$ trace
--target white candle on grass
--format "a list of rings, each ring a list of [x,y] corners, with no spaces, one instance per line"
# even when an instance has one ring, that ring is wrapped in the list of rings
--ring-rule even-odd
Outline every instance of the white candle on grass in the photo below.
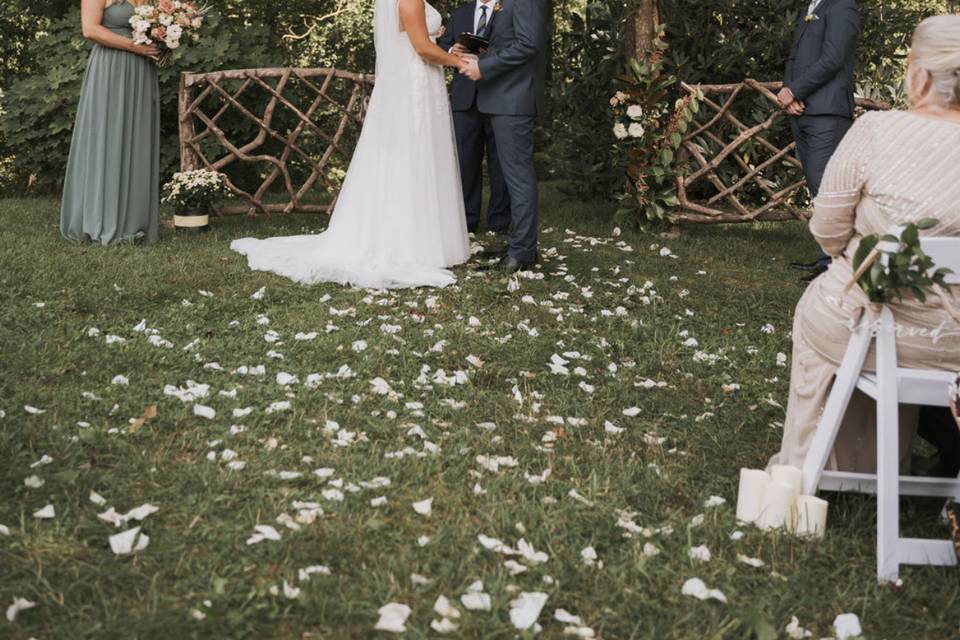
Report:
[[[770,470],[770,474],[773,480],[790,486],[794,492],[794,496],[799,496],[802,489],[802,481],[803,475],[801,470],[796,467],[788,465],[773,465]]]
[[[818,538],[824,537],[826,525],[828,508],[828,502],[813,496],[798,496],[797,501],[797,513],[796,534],[800,536],[810,536]]]
[[[771,482],[771,476],[764,471],[760,470],[741,468],[740,473],[736,517],[740,522],[756,522],[759,516],[765,487]]]
[[[762,529],[776,529],[784,527],[792,528],[794,523],[793,510],[795,497],[791,486],[777,481],[771,480],[765,487],[761,503],[761,511],[757,523]]]

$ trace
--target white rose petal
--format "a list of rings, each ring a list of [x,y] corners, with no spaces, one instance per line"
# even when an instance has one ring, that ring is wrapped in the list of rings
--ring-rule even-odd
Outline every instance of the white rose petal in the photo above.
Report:
[[[413,509],[419,514],[425,516],[430,516],[432,512],[432,508],[433,498],[429,498],[412,504]]]
[[[211,407],[204,405],[197,404],[193,406],[193,414],[196,416],[201,417],[212,420],[216,417],[216,411]]]
[[[515,629],[522,630],[530,629],[536,622],[548,598],[548,594],[541,592],[521,592],[518,598],[512,600],[510,604],[511,608],[509,613],[511,621]]]
[[[803,640],[812,637],[813,633],[812,632],[801,627],[798,619],[796,616],[792,616],[790,621],[786,626],[784,630],[790,640]]]
[[[377,610],[380,617],[374,629],[395,633],[401,633],[406,632],[405,623],[411,612],[410,607],[404,604],[396,603],[389,603]]]
[[[845,640],[862,636],[862,629],[861,624],[857,615],[852,613],[839,614],[835,619],[833,625],[834,630],[837,640]]]
[[[682,595],[690,596],[702,600],[715,599],[723,603],[727,602],[726,596],[719,590],[715,589],[709,589],[701,579],[697,578],[690,578],[683,585],[681,591]]]
[[[18,597],[14,597],[13,602],[6,610],[6,618],[10,623],[14,622],[19,612],[35,607],[35,603],[24,598]]]
[[[765,566],[765,563],[761,560],[757,558],[753,558],[742,554],[738,554],[737,557],[738,561],[753,567],[758,568]]]
[[[145,549],[149,543],[149,537],[140,533],[141,529],[139,526],[109,537],[109,543],[112,551],[117,555],[125,555]]]
[[[33,518],[44,519],[51,519],[55,518],[55,510],[54,505],[49,504],[41,509],[33,513]]]
[[[690,558],[702,562],[709,562],[712,556],[710,550],[704,545],[701,546],[690,548],[688,554]]]

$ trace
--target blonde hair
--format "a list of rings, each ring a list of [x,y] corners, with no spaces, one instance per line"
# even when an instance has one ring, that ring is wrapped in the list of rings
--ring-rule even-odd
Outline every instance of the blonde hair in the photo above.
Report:
[[[952,109],[960,107],[960,15],[941,15],[925,19],[916,29],[913,35],[911,50],[911,60],[906,79],[906,88],[912,99],[916,99],[929,82],[930,90],[923,100],[924,106]]]

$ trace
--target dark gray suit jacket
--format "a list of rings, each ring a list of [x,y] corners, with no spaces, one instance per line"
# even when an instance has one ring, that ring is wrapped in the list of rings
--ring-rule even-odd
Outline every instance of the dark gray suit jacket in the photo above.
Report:
[[[805,115],[832,115],[852,118],[854,111],[854,88],[853,73],[856,60],[856,42],[860,27],[859,11],[855,0],[822,0],[815,13],[817,20],[805,21],[806,10],[800,15],[785,75],[785,84],[793,93],[796,98],[806,103]]]
[[[479,62],[482,78],[477,84],[477,107],[482,114],[537,116],[543,113],[548,38],[547,0],[500,0],[488,33],[491,45]]]

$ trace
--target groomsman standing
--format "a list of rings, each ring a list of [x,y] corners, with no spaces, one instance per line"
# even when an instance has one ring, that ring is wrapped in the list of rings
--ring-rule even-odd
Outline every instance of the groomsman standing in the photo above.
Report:
[[[799,156],[811,194],[816,198],[827,163],[852,123],[854,112],[854,87],[853,74],[856,57],[856,43],[861,23],[856,0],[812,0],[798,21],[790,56],[786,66],[784,85],[778,96],[781,105],[791,117],[791,124]],[[819,259],[811,263],[793,263],[792,268],[811,273],[802,281],[809,282],[827,269],[830,259],[823,253]]]
[[[483,158],[486,153],[491,192],[487,208],[487,229],[496,232],[506,232],[511,222],[510,199],[498,157],[492,126],[489,121],[478,111],[476,82],[458,73],[454,78],[451,93],[451,102],[458,151],[468,230],[473,233],[478,230],[481,221],[483,182]],[[448,21],[444,34],[437,42],[440,47],[454,53],[464,53],[463,48],[455,44],[457,35],[467,32],[486,38],[494,17],[495,0],[474,0],[453,10]]]

